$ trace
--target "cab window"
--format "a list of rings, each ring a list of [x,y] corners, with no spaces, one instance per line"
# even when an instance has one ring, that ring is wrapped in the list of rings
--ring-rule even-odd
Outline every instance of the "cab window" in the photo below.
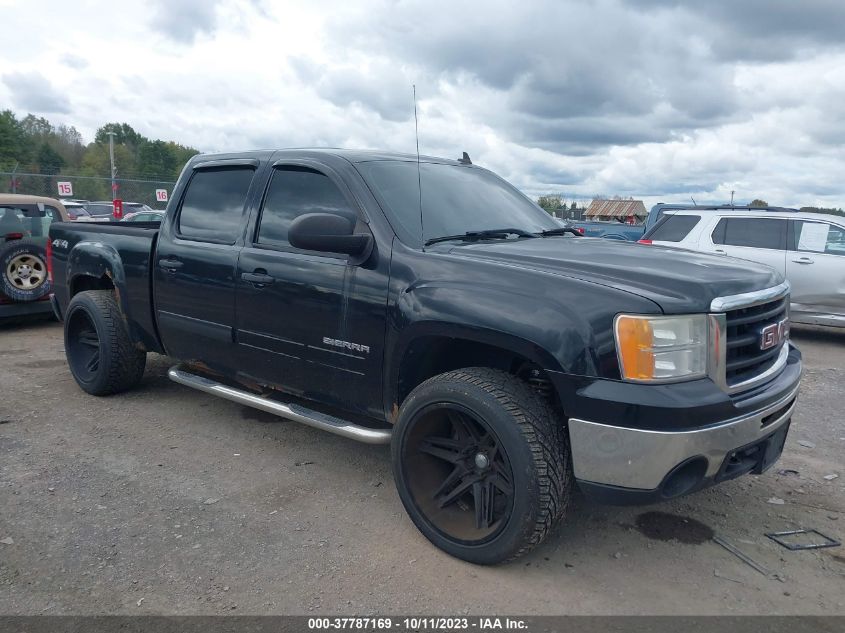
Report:
[[[321,172],[308,168],[296,166],[286,166],[275,169],[264,201],[255,242],[260,245],[275,247],[292,248],[288,241],[288,231],[291,224],[297,217],[310,213],[330,213],[353,219],[358,217],[340,190],[330,178]]]

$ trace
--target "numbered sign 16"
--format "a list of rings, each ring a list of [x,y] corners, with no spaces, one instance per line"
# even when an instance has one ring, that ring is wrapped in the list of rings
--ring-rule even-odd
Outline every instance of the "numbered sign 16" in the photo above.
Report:
[[[168,202],[168,191],[165,189],[156,189],[156,198],[157,202]]]
[[[73,196],[72,182],[57,182],[59,196]]]

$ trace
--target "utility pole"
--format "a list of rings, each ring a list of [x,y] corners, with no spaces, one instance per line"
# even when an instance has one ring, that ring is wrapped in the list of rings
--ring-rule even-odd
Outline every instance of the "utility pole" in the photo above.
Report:
[[[116,180],[116,169],[114,159],[114,138],[115,132],[109,131],[107,133],[109,137],[109,151],[111,170],[111,180],[112,200],[116,198],[117,189]]]

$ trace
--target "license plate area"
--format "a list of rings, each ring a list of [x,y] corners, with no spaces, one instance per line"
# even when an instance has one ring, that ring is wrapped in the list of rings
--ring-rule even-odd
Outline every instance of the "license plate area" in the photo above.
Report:
[[[774,433],[766,437],[732,451],[726,456],[715,478],[716,482],[732,479],[748,473],[760,474],[772,466],[779,458],[783,450],[789,427],[791,421],[787,421],[783,426]]]

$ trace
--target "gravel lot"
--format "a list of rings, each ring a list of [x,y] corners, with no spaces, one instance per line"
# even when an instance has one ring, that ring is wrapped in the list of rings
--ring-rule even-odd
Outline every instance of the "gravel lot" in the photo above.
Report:
[[[388,448],[365,446],[178,386],[165,377],[170,360],[150,354],[144,382],[138,390],[103,400],[78,390],[65,365],[60,324],[37,323],[0,330],[0,614],[261,614],[378,613],[449,614],[501,612],[521,614],[845,614],[845,548],[789,552],[762,536],[768,531],[813,527],[840,539],[845,538],[845,332],[795,327],[793,337],[804,353],[805,374],[800,401],[783,459],[765,475],[746,477],[671,503],[641,509],[597,506],[577,496],[565,523],[534,553],[508,566],[481,568],[452,559],[429,545],[406,517],[391,481]],[[712,541],[715,531],[774,573],[765,577]]]

